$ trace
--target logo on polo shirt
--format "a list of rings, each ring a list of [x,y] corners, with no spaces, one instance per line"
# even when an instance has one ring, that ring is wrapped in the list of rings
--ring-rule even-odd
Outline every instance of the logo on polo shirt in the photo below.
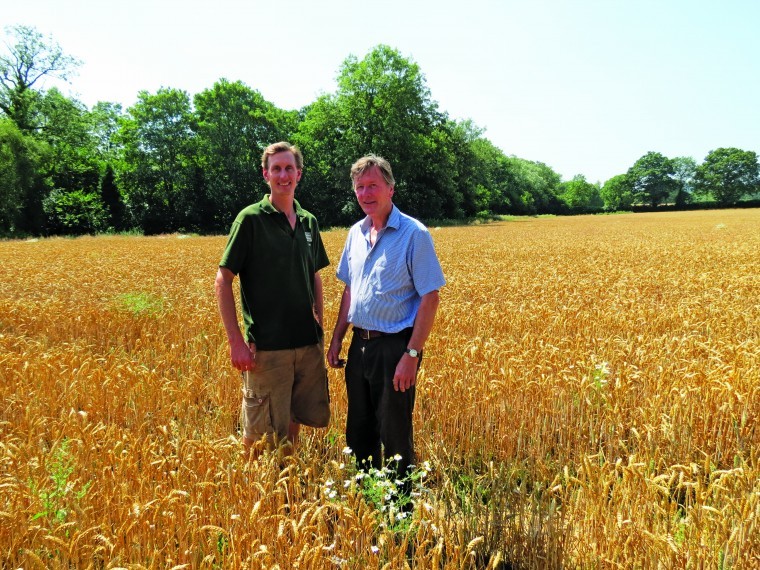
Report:
[[[312,242],[312,237],[311,232],[306,231],[305,234],[306,239],[309,244],[313,243]]]

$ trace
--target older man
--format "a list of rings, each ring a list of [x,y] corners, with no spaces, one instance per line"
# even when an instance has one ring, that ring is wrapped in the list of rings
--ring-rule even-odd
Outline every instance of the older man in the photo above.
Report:
[[[337,271],[338,278],[345,283],[337,321],[327,355],[330,366],[341,367],[340,351],[349,324],[353,325],[353,336],[349,347],[345,372],[348,401],[346,440],[355,455],[359,466],[380,468],[383,464],[383,449],[386,459],[397,458],[392,465],[403,478],[416,460],[413,437],[413,416],[416,376],[424,347],[432,328],[439,303],[438,290],[446,283],[430,235],[423,224],[400,211],[393,203],[395,181],[390,164],[383,157],[368,155],[358,160],[351,168],[351,178],[358,203],[367,216],[350,229]]]

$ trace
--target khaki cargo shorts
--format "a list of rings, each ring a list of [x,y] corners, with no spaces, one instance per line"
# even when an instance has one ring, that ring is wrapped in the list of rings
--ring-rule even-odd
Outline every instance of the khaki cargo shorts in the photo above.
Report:
[[[256,366],[254,370],[243,372],[242,424],[245,438],[257,441],[261,436],[274,434],[279,441],[286,438],[291,420],[310,427],[327,427],[330,417],[328,384],[323,345],[323,342],[295,349],[268,351],[257,351],[255,356]]]

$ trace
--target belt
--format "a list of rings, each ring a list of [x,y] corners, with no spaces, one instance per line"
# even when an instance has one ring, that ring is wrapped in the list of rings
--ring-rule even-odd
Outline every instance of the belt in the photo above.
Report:
[[[411,328],[404,329],[401,331],[390,333],[374,330],[370,330],[359,328],[354,326],[353,329],[354,334],[360,336],[358,337],[364,340],[369,340],[381,337],[388,336],[392,336],[404,334],[408,334],[411,332]]]

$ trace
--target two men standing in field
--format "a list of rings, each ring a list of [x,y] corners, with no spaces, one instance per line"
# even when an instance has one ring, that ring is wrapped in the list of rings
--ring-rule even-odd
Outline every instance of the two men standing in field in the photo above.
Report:
[[[299,150],[286,143],[278,143],[266,149],[261,167],[272,194],[237,215],[215,282],[219,307],[227,334],[233,366],[244,373],[244,442],[247,447],[264,434],[295,442],[299,424],[324,427],[330,418],[322,346],[322,286],[318,271],[328,264],[315,219],[298,205],[293,196],[303,168]],[[345,284],[327,359],[332,368],[344,366],[339,354],[350,323],[354,327],[345,370],[348,405],[346,439],[360,468],[382,467],[383,448],[386,458],[395,457],[394,467],[401,478],[415,462],[412,422],[416,377],[423,349],[432,328],[439,301],[438,290],[446,283],[429,233],[422,223],[400,212],[392,201],[395,184],[390,164],[380,156],[368,155],[358,160],[350,170],[356,198],[366,217],[351,227],[336,274]],[[239,331],[231,283],[239,273],[246,337]]]

